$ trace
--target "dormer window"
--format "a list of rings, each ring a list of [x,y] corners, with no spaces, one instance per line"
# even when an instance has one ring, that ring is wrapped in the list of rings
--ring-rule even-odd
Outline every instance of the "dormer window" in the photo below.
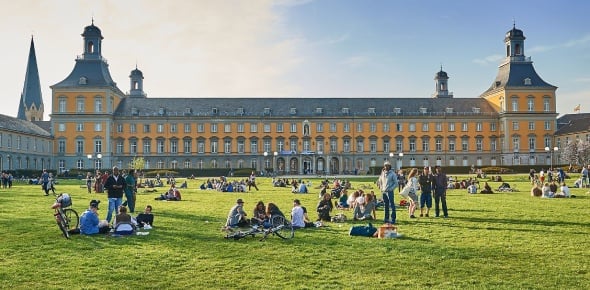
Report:
[[[217,115],[218,113],[219,112],[217,107],[213,107],[212,109],[212,113],[213,115]]]
[[[270,115],[271,113],[271,109],[267,107],[263,109],[263,114],[266,115]]]
[[[349,108],[342,108],[342,114],[348,115],[349,113]]]
[[[393,112],[396,114],[400,114],[401,112],[401,108],[397,107],[395,107],[394,109],[393,107]]]
[[[496,81],[495,84],[496,89],[498,87],[500,87],[501,83],[500,81]]]
[[[243,107],[239,107],[237,110],[237,114],[242,115],[244,114],[244,108]]]
[[[473,113],[480,113],[480,108],[478,107],[473,107],[472,110]]]
[[[290,107],[289,113],[290,111],[290,115],[296,115],[297,111],[297,109],[293,107],[291,109]]]
[[[165,113],[165,109],[162,107],[160,107],[158,113],[160,116],[164,115]]]
[[[445,110],[445,112],[450,114],[453,113],[454,109],[451,107],[447,107]]]
[[[186,107],[184,111],[184,115],[191,115],[192,113],[192,109],[188,107]]]
[[[530,78],[525,78],[524,81],[524,85],[528,86],[532,85],[531,80]]]
[[[316,114],[323,114],[323,108],[319,107],[318,106],[315,110]]]
[[[427,113],[427,108],[421,107],[419,108],[419,112],[423,114]]]
[[[138,109],[134,107],[131,108],[131,113],[133,116],[137,116],[138,114]]]
[[[368,114],[372,114],[372,115],[376,114],[376,108],[371,108],[373,107],[369,108],[368,109]]]
[[[79,81],[79,85],[86,85],[87,83],[87,78],[83,76],[81,77],[80,77]]]

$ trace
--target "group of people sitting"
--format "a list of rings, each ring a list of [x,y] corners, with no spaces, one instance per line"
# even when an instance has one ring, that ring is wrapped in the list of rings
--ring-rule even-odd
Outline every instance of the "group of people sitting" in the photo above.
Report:
[[[376,210],[379,205],[383,203],[383,200],[378,200],[373,190],[369,191],[371,192],[366,193],[361,189],[354,191],[352,195],[348,196],[348,190],[344,189],[338,200],[336,204],[336,208],[346,210],[353,210],[353,220],[370,220],[376,218]]]
[[[265,206],[263,201],[258,201],[253,210],[252,216],[250,219],[244,209],[244,201],[241,199],[237,199],[236,203],[229,211],[224,229],[227,230],[236,227],[254,226],[268,228],[272,226],[271,222],[271,218],[277,216],[286,217],[275,203],[270,202]],[[293,202],[293,207],[291,211],[291,224],[295,228],[315,227],[314,223],[309,219],[306,208],[302,206],[299,200],[295,199]]]
[[[169,189],[165,194],[161,194],[160,196],[155,198],[155,200],[177,201],[181,201],[182,198],[180,190],[176,187],[174,183],[172,183]]]
[[[105,220],[100,220],[98,213],[100,201],[98,200],[92,200],[89,205],[89,208],[83,212],[80,218],[80,228],[72,231],[69,233],[79,233],[85,235],[92,235],[100,233],[105,234],[112,231],[114,234],[123,235],[131,235],[138,228],[151,228],[153,225],[154,217],[152,213],[152,206],[148,205],[145,207],[144,212],[134,217],[128,214],[126,206],[120,206],[113,222],[112,226]]]
[[[238,180],[228,181],[225,176],[222,176],[218,179],[208,179],[200,185],[200,190],[214,190],[222,192],[247,192],[248,181],[244,179]]]
[[[550,198],[566,198],[575,197],[575,195],[572,195],[569,188],[564,181],[560,184],[559,188],[555,180],[550,183],[546,181],[540,189],[537,183],[534,184],[531,190],[531,196],[535,197]]]

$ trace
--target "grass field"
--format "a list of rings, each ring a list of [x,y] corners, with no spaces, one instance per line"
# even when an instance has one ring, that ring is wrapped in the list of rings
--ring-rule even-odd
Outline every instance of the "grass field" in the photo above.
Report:
[[[43,196],[39,186],[17,184],[11,189],[0,189],[0,288],[25,289],[68,288],[104,289],[108,288],[155,289],[375,289],[590,289],[590,214],[590,196],[585,189],[571,189],[577,197],[569,199],[543,199],[531,197],[525,175],[510,175],[503,178],[519,188],[521,192],[468,195],[465,190],[452,190],[448,192],[449,218],[418,218],[411,221],[403,208],[398,208],[398,228],[405,237],[398,239],[380,239],[348,236],[350,225],[364,222],[327,223],[327,227],[298,230],[294,239],[285,241],[273,236],[261,243],[257,238],[226,240],[220,230],[229,209],[237,198],[243,198],[249,215],[257,201],[274,202],[286,213],[290,212],[294,196],[288,188],[273,188],[269,178],[257,178],[260,190],[246,193],[224,193],[197,189],[202,180],[190,180],[181,202],[154,201],[158,193],[138,193],[138,209],[150,203],[154,208],[155,224],[149,235],[118,238],[107,236],[73,236],[69,241],[62,237],[54,221],[50,207],[55,198]],[[91,199],[101,199],[100,217],[104,220],[107,210],[106,194],[88,194],[79,181],[64,181],[57,185],[58,192],[69,192],[73,198],[73,208],[82,214]],[[312,189],[310,194],[296,195],[314,218],[318,189]],[[375,177],[352,179],[353,187],[374,186]],[[312,179],[313,187],[320,183],[318,179]],[[383,211],[377,211],[378,218],[383,219]],[[492,182],[492,187],[496,189],[500,183]]]

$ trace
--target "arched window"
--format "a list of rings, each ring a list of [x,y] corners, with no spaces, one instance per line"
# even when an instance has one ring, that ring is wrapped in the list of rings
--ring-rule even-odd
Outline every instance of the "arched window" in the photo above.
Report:
[[[94,43],[91,41],[90,40],[87,44],[87,52],[90,53],[94,53]]]

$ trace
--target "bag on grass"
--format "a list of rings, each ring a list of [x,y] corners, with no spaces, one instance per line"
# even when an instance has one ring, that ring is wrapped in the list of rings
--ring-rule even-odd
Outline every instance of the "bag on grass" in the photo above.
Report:
[[[408,198],[409,194],[411,190],[411,186],[409,182],[408,185],[407,183],[400,192],[400,196],[401,195],[403,196],[401,197]]]
[[[370,223],[366,226],[360,225],[351,227],[349,233],[350,236],[356,236],[373,237],[373,235],[377,232],[377,228],[373,227],[374,226]]]

